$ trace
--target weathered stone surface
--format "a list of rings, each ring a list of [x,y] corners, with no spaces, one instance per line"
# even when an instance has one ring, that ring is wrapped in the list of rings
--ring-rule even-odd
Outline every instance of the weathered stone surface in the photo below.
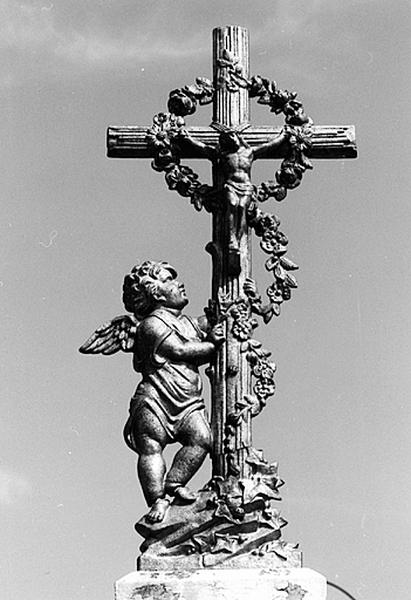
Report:
[[[286,561],[274,552],[268,553],[262,556],[256,553],[251,553],[234,556],[230,556],[219,554],[194,554],[183,556],[161,556],[155,555],[149,552],[143,554],[137,560],[137,569],[143,571],[170,571],[183,568],[187,570],[194,570],[202,568],[215,569],[259,569],[270,570],[283,568],[285,564],[290,568],[298,568],[302,566],[302,552],[296,549],[292,549],[288,553]]]
[[[326,600],[326,580],[324,576],[308,568],[286,569],[280,568],[275,570],[255,569],[206,569],[194,571],[181,570],[177,571],[146,571],[132,572],[116,582],[115,587],[115,600],[304,600]]]

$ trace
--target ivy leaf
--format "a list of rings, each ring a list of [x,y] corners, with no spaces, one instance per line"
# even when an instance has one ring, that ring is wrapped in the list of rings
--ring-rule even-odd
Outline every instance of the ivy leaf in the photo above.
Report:
[[[273,316],[274,312],[272,308],[264,313],[263,314],[263,320],[265,324],[268,324],[271,320]]]
[[[214,546],[211,550],[211,553],[217,553],[222,552],[230,554],[237,550],[240,542],[239,536],[232,536],[225,534],[216,533],[215,538],[216,542]]]
[[[285,273],[285,281],[289,286],[293,288],[297,288],[299,286],[295,277],[289,273]]]
[[[221,517],[226,519],[231,522],[235,523],[236,522],[231,513],[227,505],[223,500],[219,500],[214,515],[216,517]]]
[[[260,341],[254,339],[250,339],[248,342],[250,346],[250,347],[255,348],[261,348],[262,344]]]
[[[280,258],[280,264],[287,270],[296,270],[299,268],[296,264],[286,257],[284,257],[284,256]]]
[[[277,266],[278,262],[278,258],[276,256],[272,256],[266,260],[265,265],[266,270],[271,271]]]
[[[284,269],[279,265],[279,264],[275,267],[274,272],[275,277],[283,281],[286,279],[287,275]]]

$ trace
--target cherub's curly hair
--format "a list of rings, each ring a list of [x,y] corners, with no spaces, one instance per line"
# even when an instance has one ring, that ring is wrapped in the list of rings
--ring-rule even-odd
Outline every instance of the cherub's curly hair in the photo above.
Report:
[[[159,281],[161,271],[165,270],[169,271],[174,280],[177,276],[177,271],[167,262],[144,261],[142,264],[136,265],[132,268],[130,273],[125,276],[123,286],[123,302],[127,311],[133,313],[137,319],[142,319],[148,315],[153,309],[155,302],[154,295],[157,289],[157,282]]]

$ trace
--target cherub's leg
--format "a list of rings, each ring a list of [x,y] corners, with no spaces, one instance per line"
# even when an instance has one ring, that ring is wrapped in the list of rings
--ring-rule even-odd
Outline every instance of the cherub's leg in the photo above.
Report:
[[[196,499],[196,495],[189,491],[185,486],[198,470],[201,466],[205,458],[210,451],[211,447],[211,434],[209,425],[206,420],[204,412],[199,410],[192,413],[187,419],[179,431],[177,440],[183,445],[176,454],[171,467],[166,478],[166,492],[177,497],[186,502],[192,502]]]
[[[169,503],[165,498],[165,493],[164,480],[166,468],[162,452],[167,442],[167,434],[159,421],[152,411],[146,407],[141,407],[135,417],[133,424],[134,426],[133,437],[135,441],[136,449],[139,456],[137,466],[138,477],[147,503],[151,508],[146,518],[151,522],[160,521],[164,518]]]

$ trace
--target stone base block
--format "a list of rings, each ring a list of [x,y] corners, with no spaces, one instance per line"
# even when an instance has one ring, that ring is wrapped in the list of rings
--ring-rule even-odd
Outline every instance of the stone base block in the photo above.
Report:
[[[244,554],[233,556],[221,553],[217,554],[207,553],[203,554],[195,553],[183,556],[157,556],[147,552],[142,554],[137,560],[137,569],[140,571],[173,571],[174,569],[192,571],[199,569],[223,569],[227,570],[250,569],[259,569],[270,570],[277,568],[297,568],[302,567],[302,552],[294,549],[287,552],[281,559],[273,552],[261,556],[256,554]]]
[[[116,582],[115,587],[115,600],[326,600],[326,580],[324,576],[308,568],[248,569],[204,569],[193,571],[140,571],[132,572]]]

